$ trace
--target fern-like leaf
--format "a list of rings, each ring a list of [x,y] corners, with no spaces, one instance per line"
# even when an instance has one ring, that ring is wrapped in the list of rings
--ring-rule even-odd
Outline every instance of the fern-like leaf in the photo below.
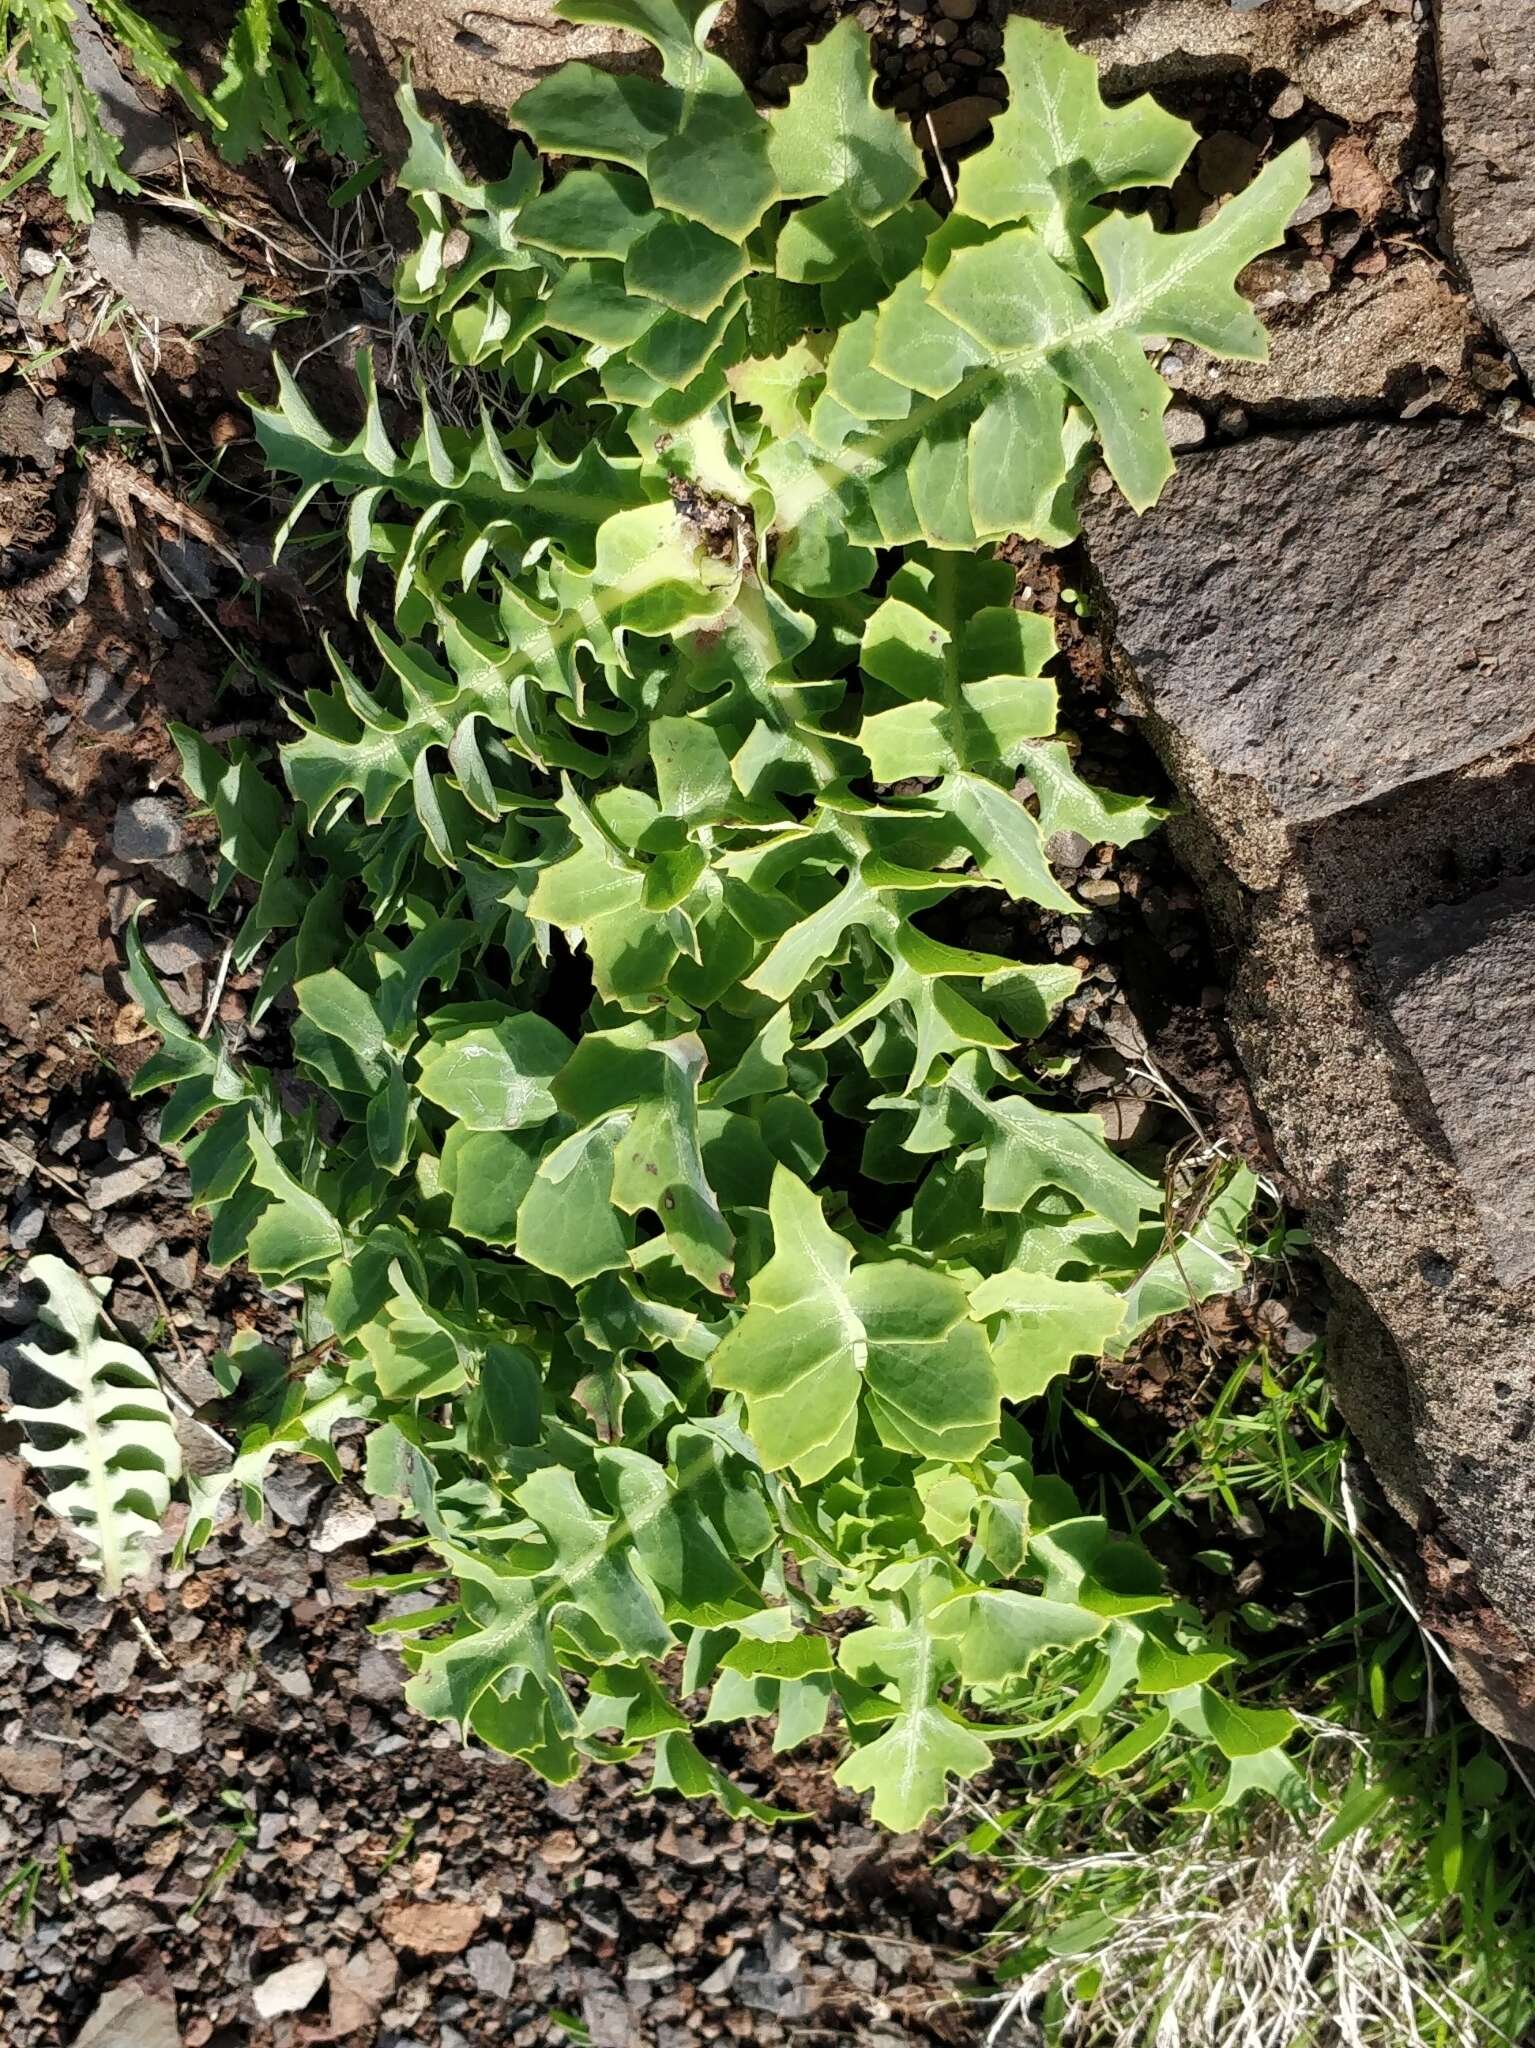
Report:
[[[31,1405],[13,1404],[7,1412],[26,1432],[20,1450],[25,1462],[57,1483],[47,1497],[51,1512],[71,1525],[94,1555],[104,1595],[115,1596],[126,1578],[147,1570],[146,1542],[158,1532],[183,1462],[167,1399],[148,1361],[117,1338],[93,1286],[60,1259],[41,1254],[24,1267],[24,1278],[47,1291],[38,1315],[43,1328],[66,1341],[59,1351],[28,1345],[19,1347],[20,1358],[61,1388],[59,1400]]]

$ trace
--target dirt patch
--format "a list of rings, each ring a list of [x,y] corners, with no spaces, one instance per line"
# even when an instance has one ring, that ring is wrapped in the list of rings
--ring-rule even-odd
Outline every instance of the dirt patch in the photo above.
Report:
[[[106,993],[105,975],[116,962],[104,886],[98,878],[98,835],[85,821],[68,817],[37,774],[46,738],[42,714],[0,707],[0,958],[6,965],[0,984],[0,1031],[34,1049],[45,1038],[56,1043],[82,1028],[97,1037],[108,1033],[116,1007]]]
[[[35,1521],[14,1461],[0,1458],[0,1576],[26,1596],[0,1645],[0,1869],[40,1868],[36,1901],[24,1925],[14,1897],[0,1939],[11,2048],[72,2040],[111,1984],[157,1954],[177,2002],[186,2048],[284,2048],[301,2039],[424,2041],[502,2048],[548,2043],[562,2011],[617,2048],[680,2048],[715,2039],[775,2044],[830,2035],[872,2048],[975,2041],[978,2023],[955,1999],[975,1981],[969,1957],[1000,1907],[980,1872],[961,1858],[931,1869],[932,1842],[896,1841],[867,1827],[859,1806],[802,1760],[777,1759],[752,1732],[703,1731],[711,1751],[757,1795],[813,1814],[772,1831],[669,1796],[645,1801],[637,1768],[598,1768],[570,1788],[546,1787],[521,1768],[457,1745],[402,1704],[400,1659],[366,1624],[406,1603],[351,1590],[365,1552],[328,1547],[343,1495],[314,1468],[294,1467],[273,1494],[283,1519],[222,1534],[191,1574],[159,1568],[142,1601],[143,1631],[95,1598],[41,1511]],[[302,2019],[260,2019],[252,1987],[307,1959],[318,1967]],[[63,1849],[70,1883],[55,1881]]]

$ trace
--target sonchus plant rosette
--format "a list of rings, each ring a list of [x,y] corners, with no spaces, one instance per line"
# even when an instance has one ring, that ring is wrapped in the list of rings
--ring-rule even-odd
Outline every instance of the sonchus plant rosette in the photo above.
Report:
[[[1112,1771],[1162,1742],[1182,1744],[1196,1800],[1295,1786],[1288,1717],[1245,1710],[1220,1675],[1231,1664],[1145,1554],[1035,1464],[1019,1410],[1080,1358],[1121,1350],[1160,1313],[1237,1281],[1252,1178],[1235,1173],[1191,1226],[1169,1230],[1161,1187],[1039,1091],[1019,1054],[1074,988],[1074,974],[970,946],[970,908],[1005,898],[1069,910],[1045,853],[1055,831],[1123,845],[1154,826],[1152,808],[1083,783],[1057,722],[1048,622],[1015,609],[997,538],[1065,539],[1092,450],[1142,506],[1170,472],[1148,343],[1176,336],[1247,356],[1265,345],[1234,279],[1282,230],[1308,184],[1304,151],[1288,153],[1195,232],[1166,236],[1104,198],[1176,177],[1194,133],[1144,100],[1113,110],[1062,37],[1018,18],[1006,30],[1010,104],[940,215],[907,129],[874,103],[866,39],[844,20],[815,49],[786,109],[762,115],[705,42],[713,9],[564,0],[567,17],[636,30],[660,53],[656,78],[566,67],[520,101],[515,117],[536,145],[497,186],[473,185],[403,93],[421,244],[401,283],[461,359],[502,373],[511,403],[468,434],[431,418],[399,449],[369,385],[359,434],[328,435],[288,379],[257,425],[273,468],[345,502],[351,592],[376,650],[312,695],[279,767],[181,735],[187,781],[217,821],[225,875],[254,886],[237,958],[266,961],[257,1014],[292,998],[294,1059],[316,1097],[296,1111],[266,1075],[192,1036],[158,995],[135,934],[134,983],[166,1043],[140,1083],[174,1085],[164,1122],[212,1219],[212,1255],[301,1288],[314,1372],[271,1389],[232,1480],[251,1490],[276,1446],[324,1443],[339,1413],[369,1419],[368,1481],[414,1508],[427,1554],[395,1587],[452,1581],[450,1600],[399,1620],[415,1705],[562,1781],[588,1757],[653,1756],[653,1783],[767,1813],[707,1759],[697,1721],[771,1720],[779,1749],[835,1728],[837,1772],[891,1827],[914,1828],[1016,1728],[1054,1728]],[[212,1525],[220,1485],[201,1481],[193,1540]]]

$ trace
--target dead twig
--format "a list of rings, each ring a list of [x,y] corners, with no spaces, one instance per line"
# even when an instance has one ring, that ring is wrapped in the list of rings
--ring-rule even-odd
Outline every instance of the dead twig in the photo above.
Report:
[[[130,574],[139,591],[148,591],[153,581],[141,531],[141,510],[173,523],[240,568],[240,559],[214,521],[180,500],[118,454],[86,454],[84,484],[69,537],[56,559],[40,572],[0,591],[0,610],[14,612],[44,607],[80,578],[88,569],[100,514],[107,510],[118,525],[128,552]]]

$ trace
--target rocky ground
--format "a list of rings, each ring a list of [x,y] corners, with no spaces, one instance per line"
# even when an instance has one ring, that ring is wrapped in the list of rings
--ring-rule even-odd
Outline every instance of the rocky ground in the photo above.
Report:
[[[1095,521],[1086,558],[1018,557],[1022,600],[1056,612],[1088,774],[1124,789],[1156,787],[1140,713],[1196,811],[1180,838],[1205,897],[1159,841],[1114,862],[1092,847],[1061,849],[1084,914],[1030,931],[1088,977],[1063,1027],[1082,1095],[1122,1144],[1175,1140],[1187,1114],[1313,1202],[1349,1304],[1373,1293],[1394,1337],[1363,1311],[1338,1332],[1361,1430],[1395,1496],[1421,1521],[1442,1625],[1476,1661],[1496,1636],[1476,1574],[1515,1604],[1522,1584],[1500,1533],[1528,1521],[1529,1302],[1528,1047],[1531,698],[1522,643],[1532,548],[1525,459],[1528,280],[1500,221],[1530,198],[1498,136],[1528,87],[1492,1],[1338,3],[1046,0],[1028,11],[1070,27],[1122,91],[1153,85],[1205,138],[1170,212],[1189,221],[1297,135],[1311,142],[1315,188],[1286,247],[1249,280],[1275,335],[1270,365],[1219,369],[1181,348],[1162,364],[1180,390],[1169,431],[1193,458],[1160,526]],[[8,1457],[0,1456],[0,1960],[13,2042],[144,2048],[343,2039],[422,2048],[565,2039],[664,2048],[699,2039],[978,2040],[985,2021],[954,2003],[992,1909],[982,1872],[878,1839],[810,1774],[754,1754],[733,1758],[762,1794],[815,1815],[777,1832],[641,1800],[617,1772],[551,1793],[412,1720],[357,1576],[379,1538],[350,1494],[290,1472],[264,1529],[224,1532],[192,1576],[163,1570],[138,1609],[101,1607]],[[279,1055],[247,1022],[252,979],[232,969],[204,833],[178,794],[172,720],[216,734],[279,732],[280,697],[312,679],[325,597],[270,565],[271,508],[238,394],[268,391],[277,346],[340,415],[351,348],[371,339],[385,389],[411,390],[387,301],[389,215],[373,201],[332,214],[321,175],[264,163],[232,175],[148,108],[124,116],[154,206],[106,209],[82,236],[29,186],[0,219],[0,547],[0,1255],[52,1250],[112,1282],[111,1309],[193,1410],[213,1393],[207,1361],[238,1327],[280,1328],[286,1306],[206,1268],[182,1177],[127,1087],[149,1044],[119,976],[121,926],[138,904],[177,1007],[259,1058]],[[998,0],[864,0],[886,90],[947,158],[982,133],[1000,99]],[[494,16],[432,8],[422,54],[453,53],[439,87],[494,104],[539,65]],[[779,0],[731,31],[766,96],[787,90],[831,7]],[[118,447],[162,488],[79,537],[77,477]],[[1475,1077],[1492,1116],[1461,1113],[1454,1060],[1422,1036],[1449,992],[1464,1031],[1503,1017]],[[1134,1399],[1154,1408],[1180,1370],[1176,1342],[1121,1375]],[[1392,1378],[1428,1374],[1430,1427],[1415,1444],[1399,1425]],[[1283,1349],[1310,1340],[1312,1304],[1266,1303],[1261,1328]],[[1079,608],[1096,571],[1129,662]],[[352,27],[409,30],[413,8],[358,3]],[[1262,1108],[1231,1064],[1224,983],[1235,973],[1234,1022]],[[1244,1310],[1230,1321],[1233,1357],[1260,1332]],[[1493,1673],[1518,1706],[1518,1645]],[[0,1272],[0,1325],[24,1313]]]
[[[640,1799],[638,1776],[604,1769],[563,1790],[455,1744],[401,1705],[402,1664],[386,1639],[366,1630],[392,1603],[351,1589],[380,1538],[363,1498],[299,1466],[277,1476],[268,1524],[226,1533],[187,1570],[162,1569],[133,1604],[100,1602],[8,1458],[0,1462],[0,1886],[10,1887],[0,1923],[7,2040],[19,2048],[78,2039],[93,2048],[275,2048],[324,2039],[439,2048],[588,2039],[597,2048],[810,2038],[891,2044],[972,2040],[975,2025],[954,1998],[976,1985],[971,1953],[996,1907],[980,1871],[878,1833],[804,1761],[790,1765],[747,1747],[720,1751],[753,1791],[809,1816],[774,1830],[728,1820],[714,1808]],[[117,2003],[124,1979],[136,1987],[126,2016]]]

